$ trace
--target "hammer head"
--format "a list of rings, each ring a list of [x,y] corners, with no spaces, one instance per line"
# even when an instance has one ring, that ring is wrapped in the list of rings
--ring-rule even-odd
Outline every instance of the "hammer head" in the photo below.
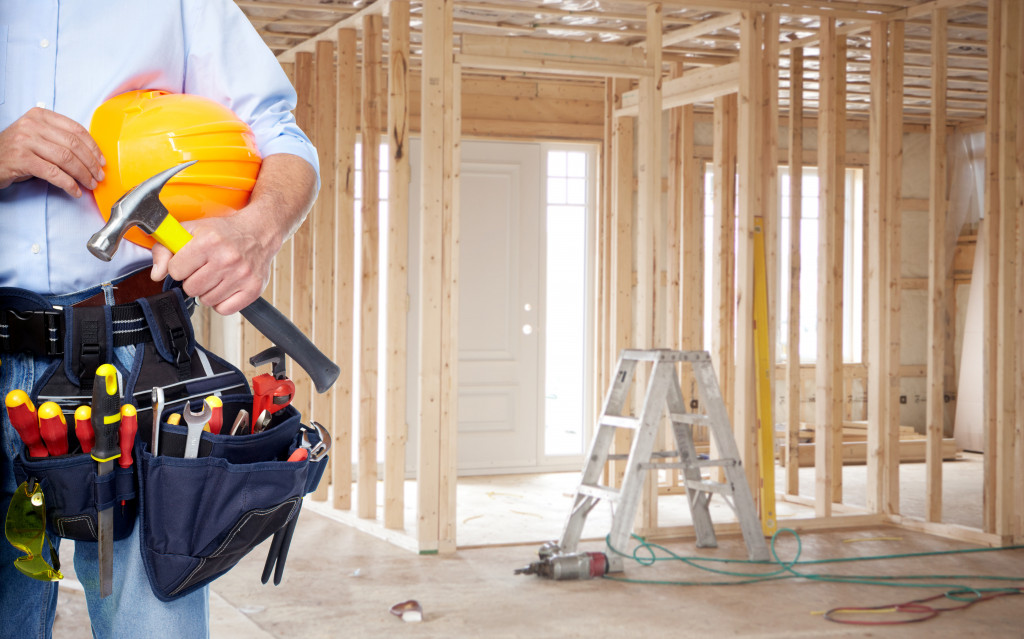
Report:
[[[133,226],[138,226],[147,233],[152,234],[168,215],[168,211],[159,199],[160,192],[169,179],[185,168],[197,162],[193,160],[169,168],[143,181],[120,198],[113,206],[107,223],[91,237],[87,244],[89,251],[101,260],[110,261],[116,252],[125,233]]]

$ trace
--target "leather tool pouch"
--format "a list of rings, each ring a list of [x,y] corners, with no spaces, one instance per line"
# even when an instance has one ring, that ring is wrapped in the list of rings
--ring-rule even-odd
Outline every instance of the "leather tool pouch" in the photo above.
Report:
[[[185,595],[223,575],[251,550],[289,522],[297,514],[302,497],[316,488],[326,466],[327,456],[315,461],[286,461],[291,453],[303,443],[299,412],[289,405],[273,415],[269,428],[257,434],[237,435],[202,433],[198,458],[183,458],[188,427],[162,423],[159,456],[153,456],[147,442],[137,442],[142,555],[152,589],[158,598],[167,602]],[[251,410],[252,395],[223,396],[223,421],[225,434],[241,409]],[[201,409],[201,402],[195,402],[195,411]],[[312,441],[316,433],[306,434]]]

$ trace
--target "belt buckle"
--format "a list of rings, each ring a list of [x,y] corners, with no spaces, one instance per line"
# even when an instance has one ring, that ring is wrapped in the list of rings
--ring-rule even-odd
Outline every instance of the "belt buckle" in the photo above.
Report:
[[[7,343],[11,352],[27,352],[37,356],[54,357],[63,356],[63,335],[64,319],[62,310],[43,310],[21,311],[7,308],[4,319],[8,329]]]

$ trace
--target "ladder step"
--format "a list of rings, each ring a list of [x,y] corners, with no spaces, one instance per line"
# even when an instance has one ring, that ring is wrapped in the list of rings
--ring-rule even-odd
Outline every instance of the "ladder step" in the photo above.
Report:
[[[691,489],[695,491],[715,493],[729,496],[733,496],[733,490],[730,484],[722,483],[716,481],[704,480],[685,480],[683,482],[687,489]]]
[[[599,420],[599,426],[609,426],[618,428],[631,429],[635,430],[639,428],[640,424],[640,420],[635,417],[631,417],[612,415],[602,415]]]
[[[706,351],[676,351],[664,349],[644,350],[627,350],[621,352],[620,359],[627,360],[657,362],[691,362],[695,363],[706,362],[710,362],[710,354]]]
[[[582,484],[577,487],[577,494],[616,502],[620,499],[621,494],[619,490],[605,486]]]
[[[670,416],[671,421],[676,423],[698,425],[710,425],[710,416],[703,414],[683,413],[685,414],[672,413]]]

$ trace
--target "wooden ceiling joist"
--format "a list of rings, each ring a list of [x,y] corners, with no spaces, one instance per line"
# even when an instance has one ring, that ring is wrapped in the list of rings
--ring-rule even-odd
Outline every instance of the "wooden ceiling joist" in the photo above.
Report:
[[[945,68],[950,115],[956,121],[977,119],[976,111],[986,98],[988,82],[987,2],[976,0],[665,0],[662,5],[661,33],[662,69],[674,64],[682,65],[682,77],[665,83],[666,105],[679,100],[704,102],[724,88],[706,78],[725,78],[739,57],[739,12],[746,10],[779,15],[780,80],[786,92],[790,52],[801,47],[807,91],[813,91],[817,85],[819,30],[824,19],[835,20],[836,36],[846,40],[846,83],[850,108],[855,110],[864,90],[871,54],[869,27],[880,20],[899,20],[906,26],[904,72],[908,84],[906,113],[913,118],[922,108],[909,102],[931,89],[932,13],[940,9],[947,15]],[[622,50],[644,51],[647,40],[647,0],[603,0],[599,3],[541,0],[447,0],[451,5],[457,58],[468,72],[588,80],[605,77],[641,78],[652,72],[642,59],[620,54]],[[388,15],[390,0],[293,0],[235,0],[283,62],[291,62],[298,51],[314,51],[316,41],[333,40],[338,29],[361,29],[364,15]],[[423,0],[412,0],[410,64],[418,65]],[[808,107],[816,104],[809,92]]]

